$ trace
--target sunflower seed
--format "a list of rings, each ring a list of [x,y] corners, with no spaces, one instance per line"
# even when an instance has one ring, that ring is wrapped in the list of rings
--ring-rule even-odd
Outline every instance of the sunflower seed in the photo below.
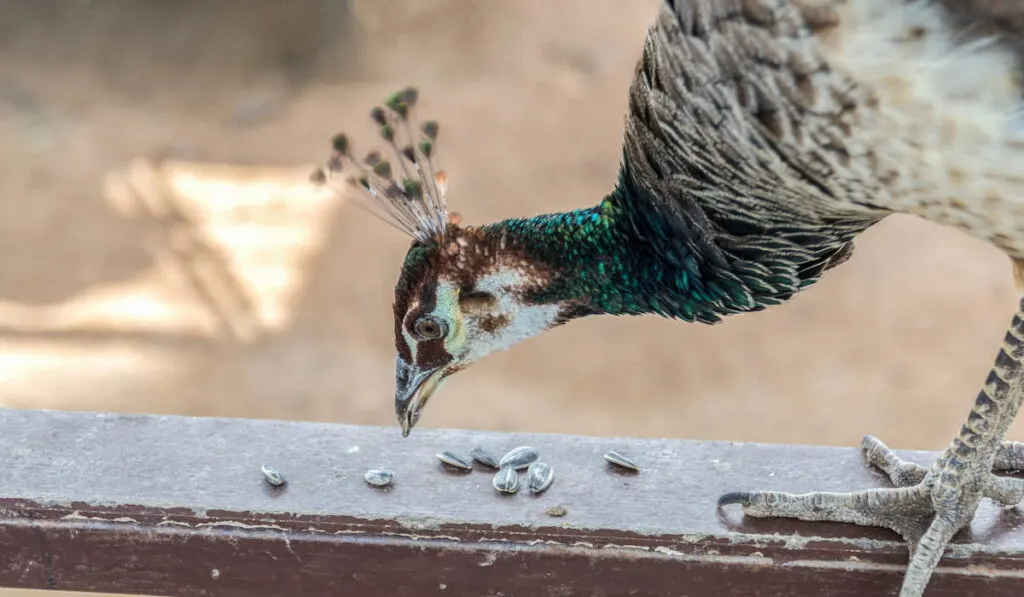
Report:
[[[286,482],[284,476],[276,469],[268,465],[261,465],[261,472],[266,482],[272,486],[277,487],[283,486]]]
[[[513,449],[504,455],[499,462],[499,468],[513,467],[516,471],[526,468],[531,464],[539,459],[539,453],[536,449],[526,446],[521,446]]]
[[[534,493],[539,493],[545,491],[552,483],[554,479],[554,475],[552,467],[546,463],[541,461],[537,461],[529,465],[527,472],[529,490]]]
[[[639,466],[627,457],[615,451],[610,451],[603,455],[608,462],[620,467],[636,471],[640,470]]]
[[[497,460],[488,452],[482,448],[478,447],[474,447],[470,453],[472,459],[486,466],[494,469],[498,469],[500,468]]]
[[[466,471],[472,470],[472,464],[469,462],[447,450],[437,453],[437,458],[443,463],[448,466]]]
[[[492,480],[493,487],[500,492],[513,494],[517,492],[519,488],[519,479],[518,474],[515,468],[509,466],[499,470]]]
[[[388,486],[392,483],[394,476],[393,472],[388,470],[372,469],[365,473],[364,478],[367,483],[373,486],[380,487],[384,487]]]

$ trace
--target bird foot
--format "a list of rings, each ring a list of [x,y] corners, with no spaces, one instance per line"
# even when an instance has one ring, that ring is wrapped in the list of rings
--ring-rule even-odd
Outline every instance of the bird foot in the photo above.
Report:
[[[899,597],[920,597],[951,538],[971,521],[983,496],[1005,505],[1012,505],[1024,500],[1024,479],[1000,477],[990,471],[1024,470],[1024,443],[1008,442],[1001,444],[989,465],[982,467],[947,450],[932,466],[927,468],[901,458],[874,436],[867,436],[861,444],[867,462],[884,471],[895,487],[844,493],[819,492],[796,494],[769,491],[735,492],[722,495],[718,505],[739,504],[746,515],[762,518],[772,517],[793,518],[808,521],[830,521],[888,528],[900,534],[909,544],[911,560]]]

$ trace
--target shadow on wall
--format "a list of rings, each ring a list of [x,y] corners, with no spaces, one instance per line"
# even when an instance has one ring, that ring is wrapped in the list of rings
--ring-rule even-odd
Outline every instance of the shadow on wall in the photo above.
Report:
[[[348,0],[227,0],[213,3],[197,0],[173,2],[114,0],[76,2],[41,0],[0,3],[0,57],[6,72],[0,75],[0,130],[18,141],[0,151],[33,155],[34,162],[6,172],[7,199],[0,202],[0,299],[33,304],[59,303],[88,288],[131,278],[154,265],[144,248],[138,227],[115,216],[102,201],[100,185],[73,182],[76,166],[112,168],[117,160],[144,143],[130,143],[104,164],[77,164],[76,152],[97,152],[95,147],[74,146],[75,133],[101,123],[85,122],[95,101],[143,106],[151,112],[186,113],[194,117],[212,113],[239,128],[270,118],[301,85],[314,79],[320,83],[350,79],[360,71],[360,31]],[[115,127],[133,125],[129,114],[100,137],[115,146],[126,135]],[[176,153],[174,141],[160,151]],[[4,159],[12,167],[20,160]]]
[[[408,241],[340,200],[333,203],[302,192],[303,170],[323,159],[331,134],[345,128],[363,151],[376,138],[366,111],[392,89],[411,82],[421,85],[423,110],[443,123],[441,158],[452,179],[452,201],[470,224],[593,204],[614,184],[628,82],[657,1],[581,0],[379,0],[299,2],[232,0],[221,2],[38,1],[0,4],[0,294],[0,404],[18,406],[308,419],[394,425],[391,290]],[[707,328],[650,318],[596,318],[572,324],[472,367],[448,383],[422,422],[426,426],[627,435],[853,444],[869,431],[897,446],[940,448],[960,424],[1014,305],[1004,258],[954,231],[896,217],[868,232],[852,260],[790,304]],[[171,165],[173,193],[154,192],[126,201],[115,179],[144,163]]]

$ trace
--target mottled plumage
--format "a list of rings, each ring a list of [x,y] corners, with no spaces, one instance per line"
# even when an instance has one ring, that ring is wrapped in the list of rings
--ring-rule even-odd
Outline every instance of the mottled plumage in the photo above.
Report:
[[[1013,0],[665,0],[647,34],[631,85],[618,184],[592,208],[469,227],[448,218],[446,208],[423,202],[403,213],[407,192],[378,203],[399,212],[394,223],[414,237],[395,290],[396,410],[406,435],[416,423],[427,400],[445,378],[489,354],[573,319],[592,314],[653,314],[705,323],[783,302],[850,257],[856,236],[891,213],[906,213],[960,229],[1003,250],[1012,260],[1019,283],[1024,276],[1024,2]],[[947,451],[928,469],[900,460],[877,439],[865,439],[865,457],[888,474],[898,488],[848,494],[731,493],[721,503],[739,503],[753,516],[780,516],[884,526],[900,532],[910,543],[912,558],[900,595],[921,596],[950,538],[969,522],[982,496],[1011,504],[1024,498],[1024,482],[994,477],[990,470],[1024,465],[1024,445],[1001,442],[1022,401],[1024,302],[969,418]],[[382,135],[399,152],[385,127]]]

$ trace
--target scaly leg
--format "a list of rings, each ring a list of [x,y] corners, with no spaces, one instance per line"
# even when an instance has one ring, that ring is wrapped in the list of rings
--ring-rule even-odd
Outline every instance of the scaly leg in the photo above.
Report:
[[[963,427],[950,445],[929,469],[899,458],[878,439],[868,436],[862,445],[866,460],[886,473],[895,487],[847,493],[818,492],[798,495],[771,491],[735,492],[720,496],[719,505],[741,504],[745,514],[755,517],[782,517],[813,521],[831,521],[889,528],[902,535],[909,543],[911,558],[899,597],[921,597],[951,537],[971,521],[982,497],[987,497],[1005,505],[1012,505],[1024,500],[1024,479],[996,477],[991,470],[1024,470],[1024,444],[1001,441],[1021,405],[1024,388],[1024,303],[1022,299],[993,367]]]

